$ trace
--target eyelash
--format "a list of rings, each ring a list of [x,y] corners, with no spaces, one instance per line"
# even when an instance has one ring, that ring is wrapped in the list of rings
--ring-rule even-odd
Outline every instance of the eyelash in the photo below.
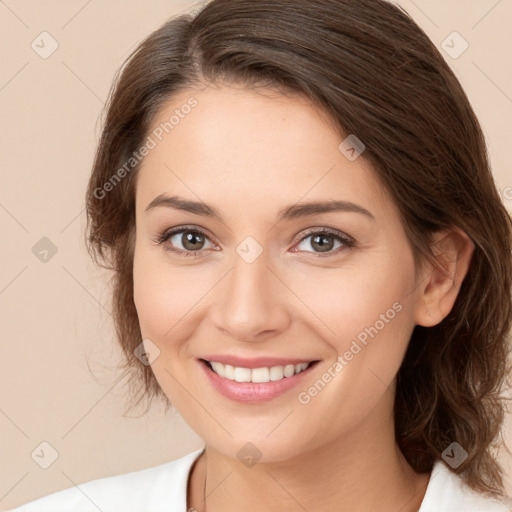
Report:
[[[340,232],[329,228],[317,229],[313,228],[306,232],[305,235],[296,243],[300,243],[312,235],[331,235],[343,243],[345,249],[349,249],[356,246],[355,240]],[[196,227],[188,226],[183,226],[175,229],[165,231],[158,235],[153,241],[158,245],[162,245],[173,236],[187,231],[204,236],[205,238],[209,239],[208,235],[203,230]],[[168,246],[164,247],[164,249],[170,252],[185,256],[194,258],[201,257],[200,254],[203,250],[193,251],[185,251]],[[312,252],[319,257],[329,257],[340,254],[342,247],[334,251],[330,251],[324,254],[311,251],[303,251],[306,252]],[[298,253],[302,251],[294,251]]]

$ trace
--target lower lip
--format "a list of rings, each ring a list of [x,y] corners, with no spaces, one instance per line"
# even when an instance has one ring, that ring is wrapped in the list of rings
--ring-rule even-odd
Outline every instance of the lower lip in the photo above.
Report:
[[[305,370],[290,377],[286,377],[278,381],[270,381],[266,383],[251,383],[243,382],[241,383],[228,379],[222,377],[213,371],[204,361],[200,360],[199,363],[206,376],[215,389],[223,395],[232,400],[245,403],[257,403],[269,401],[281,395],[295,387],[304,379],[317,364],[319,362],[314,362]]]

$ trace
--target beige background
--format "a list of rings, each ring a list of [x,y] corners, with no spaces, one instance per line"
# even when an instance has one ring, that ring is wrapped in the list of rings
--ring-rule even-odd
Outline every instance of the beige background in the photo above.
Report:
[[[3,53],[0,77],[1,152],[0,225],[2,241],[2,263],[0,267],[0,311],[2,339],[0,421],[0,510],[5,510],[45,494],[92,479],[140,469],[172,460],[202,446],[202,442],[183,422],[178,414],[156,408],[143,417],[123,417],[126,380],[115,366],[121,355],[112,337],[105,275],[95,269],[88,259],[83,241],[84,215],[84,193],[99,132],[98,118],[114,73],[136,44],[171,16],[194,8],[195,3],[175,0],[127,1],[116,0],[30,1],[0,0],[0,39]],[[484,128],[498,188],[508,209],[512,210],[512,182],[510,142],[512,138],[512,74],[510,54],[512,47],[512,0],[470,0],[447,2],[443,0],[404,0],[400,3],[420,24],[438,47],[456,30],[469,44],[469,48],[456,59],[444,54],[464,86]],[[30,456],[46,440],[58,453],[58,459],[47,469],[42,469]],[[59,43],[56,51],[44,60],[30,45],[45,30]],[[58,251],[43,264],[31,250],[44,236],[51,240]],[[512,494],[512,459],[503,453],[508,474],[507,489]],[[508,443],[512,445],[512,416],[507,417]],[[454,52],[461,49],[460,42],[449,40]]]

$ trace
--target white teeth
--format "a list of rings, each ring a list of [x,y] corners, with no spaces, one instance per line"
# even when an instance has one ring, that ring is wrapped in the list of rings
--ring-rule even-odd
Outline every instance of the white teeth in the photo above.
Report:
[[[251,370],[246,368],[236,367],[234,369],[234,380],[238,382],[251,382]]]
[[[221,363],[215,362],[211,362],[211,364],[213,368],[216,373],[223,377],[225,377],[225,367]]]
[[[284,377],[283,368],[282,366],[277,366],[275,367],[271,367],[270,370],[270,380],[273,381],[281,380]]]
[[[231,365],[223,365],[220,363],[216,363],[220,365],[220,366],[224,366],[225,374],[221,376],[223,376],[231,380],[234,380],[234,367]]]
[[[268,368],[265,367],[261,368],[251,369],[251,381],[255,383],[262,383],[269,382],[270,380],[270,369]]]
[[[239,382],[266,383],[270,381],[277,381],[287,377],[290,377],[305,370],[311,363],[304,363],[293,365],[291,364],[283,366],[265,367],[251,369],[240,367],[234,367],[231,365],[225,365],[218,362],[210,361],[213,371],[222,377]]]
[[[287,365],[284,367],[283,374],[284,372],[284,377],[290,377],[294,375],[295,373],[295,366],[293,365]]]

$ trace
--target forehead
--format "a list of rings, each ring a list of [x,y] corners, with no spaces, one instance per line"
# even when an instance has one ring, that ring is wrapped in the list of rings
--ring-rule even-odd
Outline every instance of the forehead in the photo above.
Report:
[[[357,200],[364,206],[389,206],[389,200],[377,181],[369,164],[362,157],[350,162],[338,147],[347,135],[340,132],[327,114],[300,96],[267,89],[250,90],[239,87],[222,86],[182,91],[167,102],[153,120],[149,133],[156,145],[143,160],[137,179],[137,202],[147,204],[156,196],[165,192],[203,199],[220,204],[227,199],[261,209],[262,205],[291,203],[319,198]]]

